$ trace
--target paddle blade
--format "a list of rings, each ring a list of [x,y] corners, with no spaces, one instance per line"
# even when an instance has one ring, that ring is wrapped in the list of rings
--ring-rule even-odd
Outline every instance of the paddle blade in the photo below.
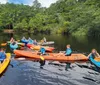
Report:
[[[1,43],[1,46],[6,46],[8,44],[6,43]]]
[[[16,40],[19,42],[20,42],[20,40]]]
[[[26,58],[15,58],[15,60],[26,60]]]

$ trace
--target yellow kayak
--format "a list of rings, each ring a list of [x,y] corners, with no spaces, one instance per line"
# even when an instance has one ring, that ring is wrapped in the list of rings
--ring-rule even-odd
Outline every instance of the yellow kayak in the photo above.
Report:
[[[44,48],[46,48],[44,49],[48,52],[52,52],[54,49],[54,47],[45,46],[35,45],[31,44],[27,44],[27,48],[28,47],[35,50],[40,50],[42,46]]]
[[[99,62],[100,62],[100,57],[96,57],[95,60]]]
[[[2,74],[5,70],[9,64],[11,58],[11,54],[10,53],[6,53],[6,59],[2,62],[4,63],[0,63],[0,74]]]

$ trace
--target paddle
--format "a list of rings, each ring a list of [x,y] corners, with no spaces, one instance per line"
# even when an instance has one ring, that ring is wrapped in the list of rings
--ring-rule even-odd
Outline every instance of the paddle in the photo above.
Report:
[[[26,58],[11,58],[11,60],[26,60]]]
[[[11,41],[7,41],[7,43],[1,43],[1,46],[5,46]],[[17,42],[20,42],[20,40],[17,40]],[[24,46],[24,44],[20,44],[23,46]]]
[[[1,46],[6,46],[8,44],[6,43],[1,43]]]
[[[16,40],[19,42],[20,42],[20,40]]]

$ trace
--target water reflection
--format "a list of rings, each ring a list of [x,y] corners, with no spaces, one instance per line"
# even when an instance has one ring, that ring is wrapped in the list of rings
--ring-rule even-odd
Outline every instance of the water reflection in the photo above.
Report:
[[[42,39],[44,37],[46,37],[48,41],[55,41],[55,46],[56,50],[61,51],[61,50],[65,50],[66,48],[66,44],[71,44],[72,49],[75,51],[86,53],[90,52],[92,48],[96,48],[99,52],[100,51],[100,47],[99,42],[100,44],[100,39],[97,39],[89,37],[85,37],[79,36],[81,37],[75,37],[63,35],[55,35],[57,34],[53,35],[55,34],[51,35],[39,34],[36,35],[32,34],[29,35],[28,33],[21,33],[7,34],[1,33],[0,36],[0,42],[3,43],[1,42],[5,42],[9,40],[10,40],[11,37],[13,37],[17,40],[20,40],[24,35],[26,38],[31,37],[33,39],[37,39],[38,41]]]
[[[65,70],[66,64],[61,63],[58,65],[54,65],[49,63],[51,62],[46,62],[46,66],[45,64],[44,69],[40,69],[39,63],[37,62],[29,61],[11,60],[11,62],[7,70],[4,74],[6,76],[2,76],[0,79],[0,85],[34,85],[87,85],[99,85],[100,81],[100,73],[96,72],[95,67],[94,65],[91,69],[91,67],[89,67],[88,63],[77,63],[75,62],[71,64],[72,68],[73,69],[68,69],[68,71]],[[92,48],[96,48],[98,51],[99,53],[100,49],[100,45],[99,47],[100,39],[95,39],[88,37],[76,37],[60,35],[51,35],[39,34],[35,35],[31,34],[30,35],[26,33],[22,33],[8,34],[2,34],[4,33],[0,34],[0,43],[8,41],[12,36],[17,40],[21,39],[24,36],[28,38],[28,37],[32,37],[30,38],[40,40],[45,36],[46,37],[48,41],[55,41],[55,45],[56,51],[66,50],[66,44],[71,44],[72,48],[74,51],[88,54]],[[9,46],[6,48],[8,49],[7,51],[9,52]]]

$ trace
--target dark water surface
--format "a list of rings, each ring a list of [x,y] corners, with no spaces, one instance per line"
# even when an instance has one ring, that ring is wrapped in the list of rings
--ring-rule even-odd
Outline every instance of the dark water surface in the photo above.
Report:
[[[59,65],[48,64],[50,63],[47,60],[45,67],[44,65],[44,69],[40,69],[39,64],[38,62],[28,61],[28,60],[23,61],[19,60],[11,60],[11,62],[8,68],[5,73],[1,76],[0,81],[0,85],[100,85],[100,73],[96,71],[95,67],[93,65],[94,69],[92,68],[91,70],[90,65],[92,64],[88,63],[78,63],[76,62],[71,65],[72,69],[68,69],[68,71],[65,70],[65,65],[63,62],[62,64],[58,63]],[[0,36],[0,43],[8,41],[12,36],[18,40],[22,38],[24,36],[28,38],[28,37],[32,37],[30,38],[40,40],[44,37],[46,37],[48,41],[55,41],[55,45],[54,46],[56,49],[56,51],[65,50],[66,46],[66,44],[71,44],[72,49],[76,52],[79,52],[87,54],[91,51],[92,48],[96,48],[100,53],[100,47],[99,42],[100,44],[100,39],[85,37],[80,37],[82,36],[75,38],[76,37],[71,37],[60,35],[42,35],[44,34],[32,35],[31,33],[31,35],[23,33],[15,34],[5,34],[1,33]],[[7,48],[7,51],[10,52],[10,49],[8,47],[4,47]]]

